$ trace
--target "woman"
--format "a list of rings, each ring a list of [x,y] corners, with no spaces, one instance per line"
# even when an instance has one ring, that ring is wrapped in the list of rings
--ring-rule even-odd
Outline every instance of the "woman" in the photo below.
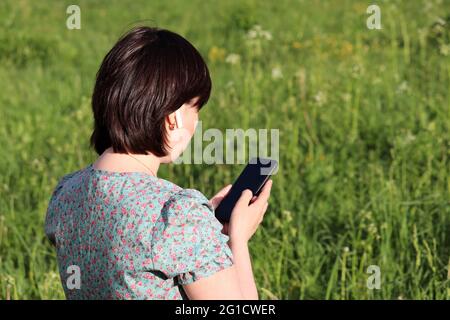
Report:
[[[224,188],[210,202],[198,190],[182,188],[157,176],[159,165],[171,162],[181,154],[194,133],[199,111],[209,98],[211,87],[209,71],[199,52],[184,38],[170,31],[139,26],[123,36],[105,57],[98,72],[92,100],[95,127],[90,142],[100,156],[93,164],[63,177],[54,191],[48,208],[45,227],[47,236],[55,244],[62,283],[67,299],[258,299],[247,243],[261,222],[266,211],[272,182],[268,182],[258,198],[253,198],[250,190],[244,191],[234,209],[229,225],[223,227],[214,215],[214,210],[231,186]]]

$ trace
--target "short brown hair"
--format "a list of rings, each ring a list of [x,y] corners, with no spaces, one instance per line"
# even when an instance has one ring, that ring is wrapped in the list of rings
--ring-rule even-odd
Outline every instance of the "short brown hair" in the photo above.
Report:
[[[90,141],[92,147],[100,154],[109,147],[113,148],[114,152],[142,154],[150,152],[157,156],[167,156],[167,143],[165,123],[165,118],[184,104],[198,97],[196,106],[199,110],[208,101],[211,90],[211,81],[209,71],[205,62],[199,52],[183,37],[173,32],[163,29],[147,27],[137,27],[122,36],[105,57],[98,71],[94,91],[92,97],[92,106],[94,117],[94,128]]]

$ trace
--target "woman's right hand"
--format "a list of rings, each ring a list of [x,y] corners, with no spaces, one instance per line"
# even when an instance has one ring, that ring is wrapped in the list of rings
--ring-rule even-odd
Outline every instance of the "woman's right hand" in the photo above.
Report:
[[[251,191],[247,189],[243,191],[232,212],[228,228],[228,232],[231,243],[244,243],[248,242],[255,232],[262,221],[268,206],[268,198],[269,200],[272,184],[272,180],[268,180],[257,198],[250,203],[253,198],[253,195]]]

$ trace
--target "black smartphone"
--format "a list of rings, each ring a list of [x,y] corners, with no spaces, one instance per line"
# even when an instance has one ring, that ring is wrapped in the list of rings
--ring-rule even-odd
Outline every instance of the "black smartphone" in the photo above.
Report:
[[[218,207],[216,208],[215,213],[216,218],[223,223],[230,220],[232,211],[236,203],[245,189],[251,190],[254,196],[258,196],[266,182],[268,181],[271,175],[275,173],[278,166],[278,161],[271,159],[257,157],[259,158],[252,158],[234,183],[226,196],[222,200]]]

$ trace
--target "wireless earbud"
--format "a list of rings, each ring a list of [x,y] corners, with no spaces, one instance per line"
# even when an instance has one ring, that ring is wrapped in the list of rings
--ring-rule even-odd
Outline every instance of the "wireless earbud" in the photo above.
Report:
[[[181,113],[178,108],[178,110],[175,111],[175,118],[177,126],[177,128],[181,128],[183,126],[182,122]]]

